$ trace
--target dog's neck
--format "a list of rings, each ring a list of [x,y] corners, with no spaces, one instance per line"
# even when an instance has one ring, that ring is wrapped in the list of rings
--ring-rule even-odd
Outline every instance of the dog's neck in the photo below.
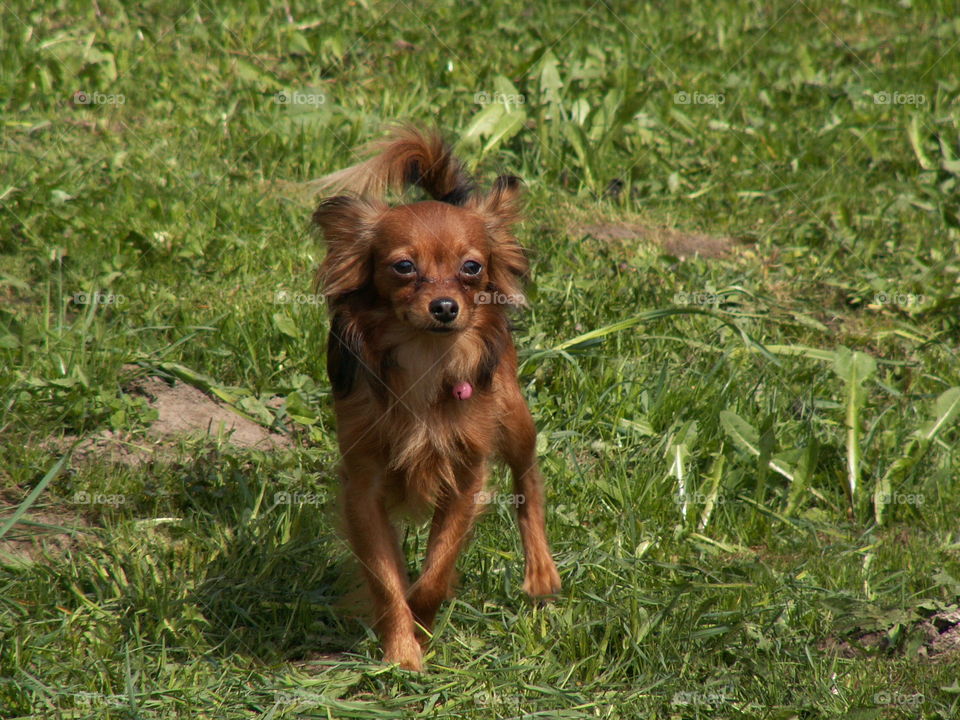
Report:
[[[466,330],[455,334],[438,336],[421,333],[393,346],[386,353],[390,359],[382,378],[389,388],[399,396],[402,403],[418,406],[448,400],[456,400],[453,389],[464,384],[469,384],[471,396],[485,358],[485,345],[482,337],[474,331]]]

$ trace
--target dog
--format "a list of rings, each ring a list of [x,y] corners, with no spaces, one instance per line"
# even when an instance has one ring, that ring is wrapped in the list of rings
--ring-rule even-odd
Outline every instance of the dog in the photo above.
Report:
[[[327,365],[337,419],[344,530],[369,587],[384,660],[406,669],[422,670],[424,645],[441,603],[451,595],[455,564],[484,500],[489,464],[497,456],[510,467],[525,561],[524,591],[534,598],[549,598],[559,593],[561,583],[546,537],[543,482],[536,458],[536,429],[517,379],[517,357],[508,322],[509,309],[526,304],[521,285],[529,270],[526,255],[511,229],[520,219],[521,182],[514,176],[499,176],[490,190],[482,193],[438,132],[424,132],[407,126],[372,146],[369,159],[320,179],[315,187],[335,195],[320,201],[312,220],[322,232],[327,250],[316,279],[330,310]],[[425,559],[419,578],[411,584],[391,517],[397,509],[433,512]],[[431,198],[406,204],[386,204],[386,194],[413,186]]]

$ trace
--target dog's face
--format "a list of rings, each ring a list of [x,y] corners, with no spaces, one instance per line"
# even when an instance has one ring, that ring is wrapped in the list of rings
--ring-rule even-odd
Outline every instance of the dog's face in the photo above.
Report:
[[[528,268],[523,251],[509,229],[516,219],[517,182],[511,178],[502,178],[487,196],[470,199],[462,207],[432,200],[389,208],[381,202],[338,196],[323,203],[313,217],[324,232],[329,250],[318,275],[325,294],[333,303],[363,289],[375,296],[378,305],[390,309],[398,321],[414,331],[440,335],[453,334],[478,324],[486,313],[501,312],[505,305],[524,303],[519,281]]]
[[[398,320],[415,329],[438,334],[456,332],[472,325],[477,308],[492,296],[486,292],[490,259],[490,244],[485,225],[477,213],[464,208],[432,201],[392,208],[385,213],[374,229],[372,275],[377,294],[391,307]]]

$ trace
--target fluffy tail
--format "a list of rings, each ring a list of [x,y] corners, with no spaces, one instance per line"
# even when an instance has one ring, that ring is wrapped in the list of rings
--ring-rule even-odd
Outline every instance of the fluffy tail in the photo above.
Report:
[[[457,158],[452,153],[451,149],[437,132],[423,132],[408,125],[394,130],[389,137],[366,146],[366,152],[372,156],[363,162],[315,180],[311,184],[317,190],[328,194],[346,191],[358,195],[382,199],[388,191],[401,191],[410,185],[419,186],[436,200],[456,205],[462,205],[474,189],[472,181]]]

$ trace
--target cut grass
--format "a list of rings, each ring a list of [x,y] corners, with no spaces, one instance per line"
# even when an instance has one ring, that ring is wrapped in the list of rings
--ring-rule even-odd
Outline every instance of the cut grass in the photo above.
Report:
[[[960,603],[957,393],[960,262],[957,21],[951,3],[813,2],[547,5],[358,3],[331,8],[300,2],[94,4],[57,0],[40,8],[19,1],[0,10],[0,90],[4,111],[0,205],[0,492],[10,508],[0,518],[8,549],[42,532],[26,518],[77,518],[75,540],[0,559],[0,716],[14,718],[955,717],[960,705],[953,654],[931,658],[921,621]],[[336,530],[336,452],[324,364],[326,318],[309,285],[321,251],[307,227],[310,179],[353,162],[358,146],[398,118],[441,125],[483,178],[504,170],[523,176],[529,188],[528,220],[520,231],[535,266],[530,311],[517,318],[523,385],[539,427],[541,460],[549,482],[549,531],[565,585],[560,602],[540,609],[522,599],[522,553],[508,507],[494,504],[461,561],[461,591],[442,611],[422,676],[380,665],[376,640],[354,607],[350,556]],[[265,425],[289,428],[297,447],[269,453],[236,449],[221,440],[186,442],[179,456],[132,467],[69,459],[58,476],[49,439],[113,430],[139,439],[152,418],[143,400],[124,392],[129,365],[195,385]],[[733,239],[720,258],[677,257],[637,226]],[[424,530],[411,527],[404,540],[411,563],[423,553]]]

